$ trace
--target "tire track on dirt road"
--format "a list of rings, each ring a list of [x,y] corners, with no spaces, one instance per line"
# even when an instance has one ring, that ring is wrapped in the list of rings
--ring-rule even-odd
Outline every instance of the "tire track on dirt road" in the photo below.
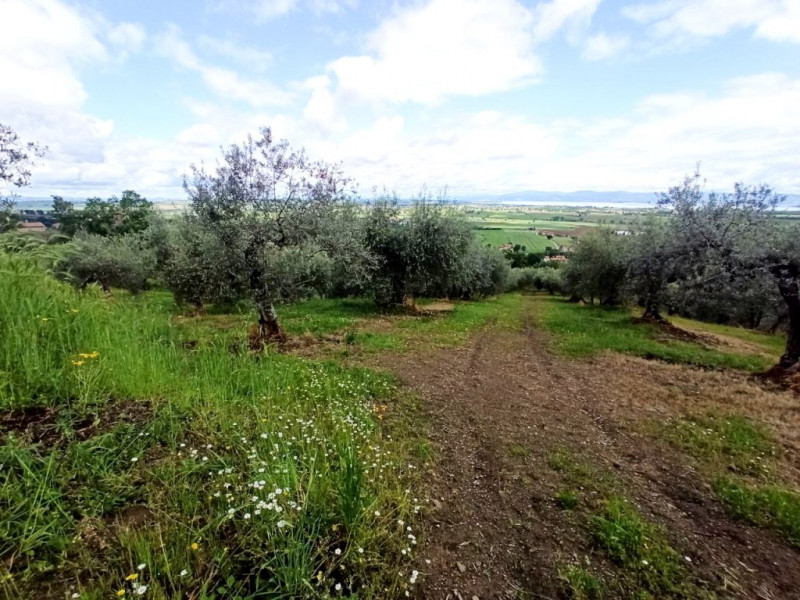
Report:
[[[558,448],[572,448],[623,481],[628,495],[647,516],[669,528],[671,541],[692,556],[691,572],[714,588],[729,582],[723,598],[800,598],[800,553],[778,541],[774,535],[730,521],[705,483],[674,452],[666,453],[637,427],[637,419],[653,417],[649,409],[639,409],[628,388],[666,395],[673,393],[664,385],[664,368],[658,363],[620,361],[603,358],[581,362],[564,360],[547,351],[547,334],[532,326],[529,313],[525,315],[521,332],[503,332],[487,326],[462,347],[377,358],[378,365],[392,372],[420,393],[436,452],[436,463],[426,475],[432,506],[426,517],[426,533],[418,567],[423,576],[418,596],[429,600],[539,598],[562,598],[558,568],[589,554],[602,569],[604,559],[591,549],[584,526],[574,513],[558,509],[553,499],[564,483],[548,462]]]

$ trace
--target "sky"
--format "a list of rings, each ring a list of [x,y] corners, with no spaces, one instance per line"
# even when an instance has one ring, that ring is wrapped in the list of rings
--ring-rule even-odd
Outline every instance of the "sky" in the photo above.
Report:
[[[452,197],[524,191],[624,190],[642,192],[665,190],[699,165],[710,189],[730,189],[734,182],[767,183],[782,193],[800,193],[800,0],[298,0],[0,0],[0,122],[12,127],[25,139],[48,145],[47,155],[34,170],[26,196],[106,197],[131,188],[153,199],[182,199],[182,178],[192,164],[214,165],[222,147],[242,141],[265,125],[313,158],[336,163],[357,182],[362,196],[369,197],[374,188],[388,188],[403,196],[446,187]]]

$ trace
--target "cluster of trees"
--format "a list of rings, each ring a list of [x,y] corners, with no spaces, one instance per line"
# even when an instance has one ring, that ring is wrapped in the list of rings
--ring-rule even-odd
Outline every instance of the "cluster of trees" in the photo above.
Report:
[[[384,193],[365,206],[357,201],[353,184],[336,166],[309,159],[304,152],[275,139],[267,127],[258,136],[226,148],[214,170],[194,166],[184,185],[190,203],[187,213],[169,220],[152,211],[152,205],[133,191],[125,191],[120,199],[90,199],[82,211],[55,196],[53,210],[60,223],[60,232],[74,237],[56,273],[80,286],[98,282],[103,288],[118,287],[137,293],[155,280],[172,291],[178,301],[200,307],[207,303],[231,303],[247,298],[257,310],[259,336],[263,339],[283,338],[275,305],[316,295],[329,296],[372,295],[378,304],[402,303],[416,296],[473,298],[503,291],[520,278],[512,277],[510,266],[500,251],[481,246],[463,215],[443,199],[422,193],[411,208],[402,210],[396,198]]]
[[[148,228],[149,219],[154,213],[153,203],[133,190],[122,191],[121,198],[113,197],[106,200],[97,197],[89,198],[82,209],[76,209],[73,203],[66,201],[61,196],[53,196],[53,205],[50,215],[58,221],[60,232],[71,237],[80,232],[91,235],[110,236],[141,232]]]
[[[582,299],[612,305],[633,299],[644,308],[644,318],[659,322],[664,311],[716,322],[774,329],[785,325],[788,332],[787,346],[779,366],[790,373],[800,369],[800,224],[780,219],[775,210],[783,198],[767,186],[736,185],[731,193],[705,193],[700,174],[696,173],[658,197],[659,208],[668,210],[667,216],[649,219],[635,237],[621,237],[603,229],[583,238],[563,272],[562,290],[574,300]]]
[[[336,166],[312,160],[264,127],[258,136],[227,148],[213,171],[195,166],[184,184],[190,203],[185,215],[168,220],[156,213],[148,200],[131,190],[107,200],[92,197],[81,211],[59,197],[54,197],[53,213],[60,223],[61,238],[72,236],[53,271],[80,286],[92,283],[139,292],[155,279],[172,291],[177,300],[197,306],[249,299],[257,310],[260,339],[283,337],[275,305],[316,295],[329,296],[372,295],[379,304],[401,303],[417,295],[471,298],[525,286],[607,305],[636,300],[644,309],[644,318],[659,321],[664,310],[702,319],[758,327],[786,327],[789,339],[779,367],[790,372],[800,371],[800,225],[779,219],[774,210],[783,199],[767,186],[736,185],[730,194],[704,193],[699,172],[659,196],[659,205],[667,214],[651,217],[635,236],[623,237],[601,228],[582,239],[564,270],[539,267],[522,246],[504,254],[479,244],[463,213],[423,192],[410,210],[401,210],[396,199],[386,193],[365,206],[357,202],[353,184]],[[35,143],[23,143],[10,128],[0,125],[0,181],[5,189],[29,185],[32,162],[46,150]],[[13,227],[13,193],[0,197],[0,230]]]
[[[535,267],[541,263],[545,254],[541,253],[528,252],[526,246],[518,244],[515,244],[512,248],[504,250],[503,253],[505,257],[513,268],[518,268]]]

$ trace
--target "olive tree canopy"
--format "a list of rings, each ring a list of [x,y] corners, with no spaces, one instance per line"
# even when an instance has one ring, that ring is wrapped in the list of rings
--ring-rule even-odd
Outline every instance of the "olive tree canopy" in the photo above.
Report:
[[[720,286],[769,276],[787,307],[789,327],[786,348],[778,366],[783,370],[793,372],[800,370],[800,226],[781,221],[774,212],[784,198],[765,185],[748,186],[737,182],[732,193],[703,193],[698,172],[660,197],[659,205],[672,209],[670,233],[675,255],[680,259],[679,277],[683,284],[701,288],[705,286]]]
[[[194,166],[184,185],[190,200],[191,211],[199,227],[218,242],[226,267],[235,271],[234,277],[219,277],[239,281],[256,308],[261,339],[283,339],[275,307],[275,303],[294,299],[313,290],[320,271],[329,268],[331,260],[343,264],[356,259],[363,246],[353,241],[357,236],[350,227],[351,201],[355,194],[351,181],[344,176],[338,167],[309,159],[303,150],[295,150],[284,140],[276,142],[270,128],[262,128],[258,137],[249,136],[242,144],[235,144],[224,150],[215,170],[209,173],[204,166]]]

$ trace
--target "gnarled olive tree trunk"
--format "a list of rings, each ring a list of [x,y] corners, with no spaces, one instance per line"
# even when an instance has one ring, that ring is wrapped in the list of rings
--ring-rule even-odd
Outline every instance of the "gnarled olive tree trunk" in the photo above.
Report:
[[[260,343],[269,342],[286,342],[286,337],[280,325],[263,268],[259,262],[258,244],[261,240],[257,240],[245,253],[245,258],[250,267],[248,281],[253,300],[258,313],[258,337],[256,341]]]
[[[779,291],[787,305],[788,311],[788,330],[787,341],[784,353],[780,359],[778,367],[787,372],[793,373],[800,372],[800,266],[792,263],[777,266],[772,268],[772,274],[776,277]]]

